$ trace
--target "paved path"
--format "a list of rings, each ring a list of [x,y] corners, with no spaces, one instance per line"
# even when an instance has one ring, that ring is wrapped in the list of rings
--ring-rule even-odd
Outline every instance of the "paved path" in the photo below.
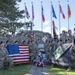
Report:
[[[47,69],[47,67],[39,67],[33,66],[29,73],[29,75],[49,75]]]

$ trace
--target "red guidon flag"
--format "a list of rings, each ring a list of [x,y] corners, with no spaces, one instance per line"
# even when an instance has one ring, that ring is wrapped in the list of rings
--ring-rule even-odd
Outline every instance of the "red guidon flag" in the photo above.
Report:
[[[45,22],[44,11],[43,6],[41,7],[42,9],[41,8],[42,12],[41,15],[42,13],[42,21]]]

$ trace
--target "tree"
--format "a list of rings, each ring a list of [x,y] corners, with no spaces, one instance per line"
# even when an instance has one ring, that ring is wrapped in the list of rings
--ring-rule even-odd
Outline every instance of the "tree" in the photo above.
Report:
[[[0,32],[2,30],[6,30],[12,32],[14,30],[15,32],[16,28],[19,28],[23,26],[24,24],[18,21],[20,19],[24,18],[23,14],[24,12],[24,10],[22,10],[20,11],[18,6],[18,2],[21,2],[21,0],[0,0]]]
[[[27,29],[30,28],[30,30],[33,30],[34,23],[31,21],[25,23]]]

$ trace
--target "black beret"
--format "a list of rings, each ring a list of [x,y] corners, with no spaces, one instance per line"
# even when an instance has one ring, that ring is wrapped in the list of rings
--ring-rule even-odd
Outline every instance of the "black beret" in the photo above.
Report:
[[[4,43],[5,42],[1,41],[0,44]]]
[[[17,41],[16,39],[15,43],[19,42]]]

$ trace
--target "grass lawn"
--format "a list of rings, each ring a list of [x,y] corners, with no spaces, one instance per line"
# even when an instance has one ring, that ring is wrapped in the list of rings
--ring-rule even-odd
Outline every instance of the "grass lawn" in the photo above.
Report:
[[[33,65],[29,64],[19,64],[21,65],[17,65],[15,66],[13,71],[10,71],[6,69],[4,70],[0,70],[0,75],[28,75],[29,72]]]
[[[0,70],[0,75],[30,75],[28,74],[33,65],[34,64],[19,64],[21,65],[17,65],[15,66],[13,71],[9,71],[8,69],[2,70]],[[71,72],[66,72],[66,70],[67,69],[56,66],[55,67],[50,69],[50,65],[47,66],[49,74],[50,75],[75,75],[75,70],[69,71]]]
[[[50,66],[48,66],[48,69],[49,75],[75,75],[75,70],[74,70],[67,72],[65,68],[57,67],[55,67],[50,69]]]

